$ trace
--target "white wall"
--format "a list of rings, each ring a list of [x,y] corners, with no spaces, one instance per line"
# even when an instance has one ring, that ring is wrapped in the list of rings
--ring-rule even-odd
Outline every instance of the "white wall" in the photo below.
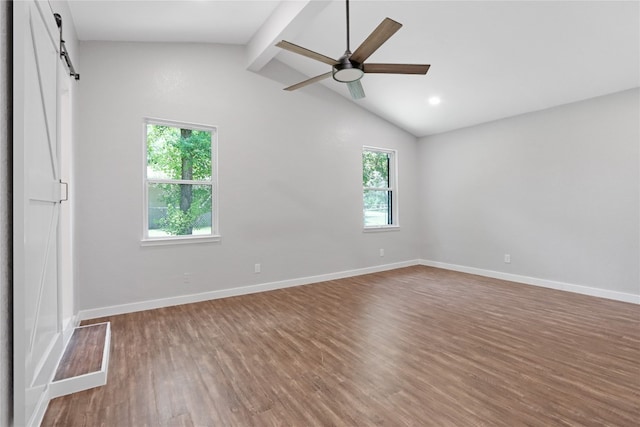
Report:
[[[12,356],[11,333],[12,318],[11,289],[12,272],[11,267],[11,248],[12,244],[11,223],[11,192],[10,187],[12,168],[12,160],[10,155],[11,139],[11,75],[12,63],[10,46],[12,41],[11,30],[12,15],[11,10],[12,3],[1,1],[0,6],[0,100],[0,164],[0,426],[7,426],[11,424],[13,409],[11,392],[12,380],[12,371],[11,364]]]
[[[244,70],[244,51],[242,47],[190,44],[84,42],[80,44],[82,63],[79,102],[79,137],[76,149],[76,177],[78,265],[80,304],[81,310],[330,273],[416,259],[419,255],[418,236],[415,138],[325,89],[285,93],[283,85]],[[146,116],[214,125],[219,126],[220,243],[141,248],[142,222],[142,119]],[[380,233],[362,233],[361,148],[363,144],[399,149],[400,231]],[[262,263],[262,274],[254,274],[254,263]],[[184,284],[183,273],[190,273],[190,283]],[[385,258],[379,256],[379,248],[385,248]]]
[[[424,138],[419,141],[420,210],[422,226],[422,259],[513,274],[640,296],[639,163],[640,121],[639,90],[636,89],[577,103]],[[511,265],[503,262],[505,252],[512,256]]]

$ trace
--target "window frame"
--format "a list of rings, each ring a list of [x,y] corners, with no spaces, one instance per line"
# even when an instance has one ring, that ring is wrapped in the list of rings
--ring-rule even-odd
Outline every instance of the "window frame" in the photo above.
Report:
[[[218,126],[163,119],[144,117],[142,127],[142,167],[143,175],[142,184],[143,218],[141,246],[148,246],[216,242],[221,240],[219,229],[219,213],[218,158]],[[147,175],[148,159],[148,152],[147,139],[148,125],[156,125],[187,129],[211,132],[211,181],[195,180],[167,179],[149,179]],[[178,184],[211,185],[211,213],[212,217],[211,234],[203,235],[185,235],[149,237],[149,184]]]
[[[371,152],[384,153],[389,156],[389,187],[365,187],[362,182],[362,223],[364,232],[393,231],[398,230],[400,226],[399,222],[398,171],[398,151],[393,149],[363,145],[362,149],[361,158],[361,178],[364,172],[364,165],[362,158],[366,151]],[[365,203],[364,198],[365,191],[388,191],[391,195],[391,201],[390,205],[391,213],[391,224],[377,225],[365,225],[364,222]]]

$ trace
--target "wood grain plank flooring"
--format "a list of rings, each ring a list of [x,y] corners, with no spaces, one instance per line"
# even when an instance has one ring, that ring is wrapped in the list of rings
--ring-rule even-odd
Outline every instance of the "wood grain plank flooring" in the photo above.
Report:
[[[262,293],[91,320],[112,322],[111,356],[107,386],[52,400],[48,408],[42,426],[189,426],[640,426],[640,306],[421,266]]]
[[[54,381],[62,380],[94,372],[100,371],[102,366],[103,354],[107,329],[106,323],[103,323],[76,328],[73,332],[54,377]]]

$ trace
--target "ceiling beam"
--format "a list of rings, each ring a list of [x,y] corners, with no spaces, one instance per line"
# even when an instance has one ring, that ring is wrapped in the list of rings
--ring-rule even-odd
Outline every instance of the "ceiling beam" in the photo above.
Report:
[[[330,4],[330,1],[320,0],[307,0],[305,1],[282,1],[276,9],[255,34],[247,45],[246,49],[247,57],[247,69],[254,72],[258,72],[272,59],[279,53],[280,49],[274,45],[282,39],[292,39],[311,23],[314,18],[326,7]]]

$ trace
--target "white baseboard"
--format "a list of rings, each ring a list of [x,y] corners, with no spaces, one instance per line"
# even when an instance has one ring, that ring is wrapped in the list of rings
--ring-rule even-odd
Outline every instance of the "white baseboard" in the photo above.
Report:
[[[416,265],[422,265],[462,272],[514,282],[583,294],[626,302],[640,304],[640,295],[631,294],[531,277],[428,260],[411,260],[401,262],[319,275],[226,289],[138,302],[90,309],[80,311],[77,316],[78,321],[178,305],[243,295],[327,281],[384,271]]]
[[[76,314],[64,320],[63,321],[62,329],[63,337],[63,348],[66,348],[67,345],[75,328],[79,326],[80,321],[78,315]]]
[[[39,398],[35,408],[31,417],[27,423],[27,427],[37,427],[41,425],[43,419],[47,409],[50,400],[48,387],[44,387],[44,388]]]
[[[85,320],[140,311],[191,303],[261,292],[303,285],[373,273],[421,264],[419,260],[406,261],[332,273],[253,285],[232,288],[195,294],[185,295],[118,305],[85,310],[81,310],[78,315],[80,320]]]
[[[520,283],[530,285],[548,288],[576,293],[631,303],[640,304],[640,295],[626,293],[591,287],[525,276],[471,267],[428,260],[419,260],[422,265],[456,271],[493,278]]]

